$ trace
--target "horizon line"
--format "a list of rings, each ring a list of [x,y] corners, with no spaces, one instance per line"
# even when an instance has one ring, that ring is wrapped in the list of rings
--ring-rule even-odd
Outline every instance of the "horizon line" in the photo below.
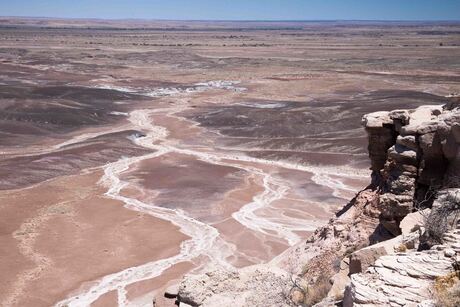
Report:
[[[460,22],[460,19],[180,19],[158,18],[121,18],[99,17],[68,17],[46,16],[6,16],[0,15],[0,18],[15,18],[19,19],[24,18],[51,19],[76,20],[94,20],[117,21],[167,21],[200,22]]]

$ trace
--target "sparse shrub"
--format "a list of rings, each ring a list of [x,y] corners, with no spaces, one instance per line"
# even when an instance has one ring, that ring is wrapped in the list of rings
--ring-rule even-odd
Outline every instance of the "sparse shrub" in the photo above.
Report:
[[[340,271],[340,266],[343,256],[343,252],[340,248],[342,247],[338,245],[336,246],[331,246],[329,249],[325,250],[318,255],[312,258],[303,269],[302,275],[305,285],[309,286],[305,287],[305,298],[303,306],[311,306],[321,301],[326,297],[332,286],[332,282],[331,281],[334,275]]]
[[[445,276],[439,277],[436,280],[434,286],[434,294],[435,306],[440,307],[455,307],[460,306],[460,281],[458,277],[458,272],[454,272]]]
[[[437,205],[433,207],[429,215],[425,217],[424,228],[425,226],[425,231],[421,239],[421,243],[420,245],[421,249],[428,249],[434,245],[443,243],[443,236],[458,219],[460,212],[460,190],[445,190],[440,194],[436,196],[437,198],[435,202]]]
[[[403,243],[402,243],[396,247],[396,252],[403,253],[407,251],[407,248],[405,244]]]
[[[332,285],[330,281],[331,277],[335,274],[335,270],[340,270],[340,259],[335,258],[330,262],[326,261],[327,263],[326,267],[333,270],[328,270],[324,268],[319,268],[319,273],[313,270],[309,270],[310,266],[306,265],[301,275],[295,275],[291,272],[289,285],[290,287],[286,297],[292,306],[301,306],[310,307],[322,301],[327,295]],[[314,269],[318,269],[318,265],[314,265]],[[306,278],[308,276],[311,278]]]
[[[311,286],[307,287],[304,301],[304,305],[307,306],[312,306],[319,302],[326,297],[331,287],[331,285],[329,281],[329,279],[324,276],[321,276],[316,282],[314,286]]]
[[[304,282],[299,276],[296,276],[291,272],[288,291],[284,292],[283,294],[287,302],[289,302],[291,306],[301,306],[305,300],[307,294],[308,288],[308,287]]]
[[[288,300],[292,306],[302,306],[309,307],[314,305],[318,303],[324,299],[327,295],[331,287],[331,285],[328,278],[324,277],[320,277],[315,283],[310,285],[305,283],[305,281],[299,278],[295,278],[291,276],[291,286],[287,296]]]

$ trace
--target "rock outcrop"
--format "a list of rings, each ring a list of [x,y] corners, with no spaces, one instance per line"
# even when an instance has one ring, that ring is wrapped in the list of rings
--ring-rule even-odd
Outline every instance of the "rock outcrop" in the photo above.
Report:
[[[374,182],[380,186],[381,192],[379,203],[379,208],[381,212],[380,221],[385,228],[396,236],[400,234],[399,222],[408,214],[414,210],[414,205],[429,206],[433,200],[429,194],[434,189],[439,189],[450,184],[458,187],[458,177],[460,173],[460,112],[458,108],[458,103],[452,102],[445,106],[423,106],[413,110],[397,110],[389,112],[377,112],[363,116],[363,123],[369,136],[369,152],[373,174]]]
[[[369,152],[381,150],[383,145],[389,146],[386,152],[386,161],[382,163],[384,154],[378,156],[372,165],[374,180],[380,185],[379,207],[380,213],[380,224],[394,235],[404,234],[390,241],[405,237],[399,253],[388,254],[381,249],[377,249],[378,244],[361,250],[351,257],[350,267],[355,267],[362,263],[369,264],[367,269],[361,268],[351,270],[351,282],[345,293],[344,306],[375,306],[379,305],[396,306],[408,306],[412,305],[429,306],[432,302],[432,286],[436,277],[444,276],[453,270],[453,259],[460,251],[460,230],[448,232],[444,237],[445,245],[437,245],[426,251],[417,251],[419,236],[426,232],[424,227],[432,223],[445,223],[447,227],[449,217],[445,216],[434,220],[429,220],[439,211],[456,202],[458,207],[460,199],[454,199],[460,194],[459,183],[460,170],[458,166],[460,162],[460,112],[457,100],[444,106],[426,106],[413,110],[402,110],[374,113],[364,117],[363,122],[369,135]],[[429,209],[415,213],[410,212],[432,206],[431,213]],[[407,237],[413,236],[412,244],[407,244]],[[384,141],[375,137],[385,135]]]
[[[217,270],[201,275],[188,275],[184,277],[179,289],[178,301],[181,307],[183,303],[195,306],[286,306],[288,303],[287,295],[290,289],[289,277],[286,271],[276,268],[263,265],[246,267],[238,271],[229,271]]]
[[[447,234],[444,239],[447,243],[425,251],[417,251],[422,245],[426,219],[443,208],[447,197],[458,204],[460,167],[460,100],[454,97],[444,106],[425,106],[412,110],[401,110],[371,113],[363,117],[363,124],[368,134],[372,176],[370,185],[362,191],[330,220],[328,224],[316,230],[311,237],[291,248],[268,264],[245,268],[232,272],[216,271],[201,275],[184,277],[179,289],[178,300],[193,306],[285,306],[295,304],[329,306],[341,300],[347,306],[358,305],[390,305],[395,306],[420,304],[430,300],[430,288],[435,278],[452,271],[452,263],[460,251],[460,231],[456,230]]]
[[[444,234],[448,240],[444,246],[434,246],[431,250],[423,251],[412,251],[383,256],[378,259],[365,273],[351,275],[351,283],[346,290],[343,304],[345,307],[352,306],[414,306],[418,304],[421,306],[431,306],[433,295],[433,283],[436,278],[446,275],[453,271],[453,262],[457,252],[460,256],[460,223],[458,229]]]

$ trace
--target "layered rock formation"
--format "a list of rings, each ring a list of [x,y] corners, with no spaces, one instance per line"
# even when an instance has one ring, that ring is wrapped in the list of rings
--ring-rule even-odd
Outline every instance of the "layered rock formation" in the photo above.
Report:
[[[320,228],[307,240],[293,247],[266,265],[248,268],[233,272],[214,272],[197,276],[188,276],[182,281],[178,296],[179,301],[192,305],[213,306],[279,306],[296,304],[329,306],[344,299],[345,305],[401,305],[427,302],[431,299],[429,290],[435,277],[444,275],[453,270],[452,263],[460,251],[459,230],[447,233],[446,244],[434,246],[431,250],[416,251],[425,232],[426,216],[445,207],[447,201],[458,205],[460,166],[460,111],[458,98],[452,98],[446,106],[425,106],[412,110],[401,110],[374,113],[364,116],[363,123],[369,137],[369,155],[371,160],[372,178],[371,184],[342,209],[326,226]]]
[[[412,305],[429,306],[433,305],[433,283],[435,279],[449,274],[453,269],[453,261],[459,261],[453,258],[458,252],[460,255],[460,223],[456,230],[446,233],[446,244],[441,246],[434,246],[431,250],[423,251],[415,251],[401,252],[391,255],[386,255],[379,258],[362,274],[355,274],[351,275],[351,282],[345,293],[344,306],[365,306],[374,305],[391,306],[408,306]]]
[[[460,115],[456,103],[452,102],[444,107],[440,106],[423,106],[411,111],[405,110],[372,113],[364,116],[363,123],[369,136],[369,151],[374,180],[381,190],[379,205],[381,213],[380,219],[383,226],[395,235],[400,235],[399,223],[407,214],[413,211],[415,203],[429,207],[432,200],[428,194],[430,190],[437,189],[452,183],[460,173],[459,157],[460,127]]]

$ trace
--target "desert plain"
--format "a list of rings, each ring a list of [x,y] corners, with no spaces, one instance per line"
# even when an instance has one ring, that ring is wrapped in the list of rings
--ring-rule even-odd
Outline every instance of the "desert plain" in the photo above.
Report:
[[[370,182],[366,135],[360,124],[362,115],[369,112],[444,103],[446,95],[460,90],[460,23],[372,22],[203,22],[74,20],[2,18],[0,22],[0,247],[0,306],[151,306],[155,296],[158,306],[173,306],[175,301],[163,298],[163,291],[187,273],[199,273],[215,267],[229,268],[269,262],[323,224],[357,192]]]

